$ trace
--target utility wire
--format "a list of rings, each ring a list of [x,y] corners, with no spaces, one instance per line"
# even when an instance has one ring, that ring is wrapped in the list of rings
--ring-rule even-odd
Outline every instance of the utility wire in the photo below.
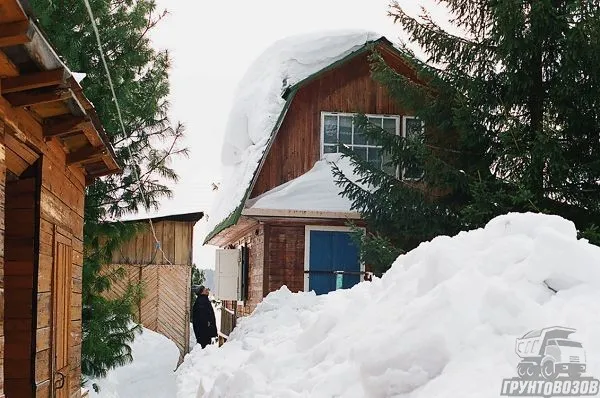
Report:
[[[126,131],[123,120],[120,107],[118,102],[110,72],[106,61],[100,36],[99,31],[96,24],[94,15],[88,0],[83,0],[87,9],[93,29],[95,33],[97,43],[101,59],[105,70],[112,94],[121,128],[123,137],[126,137]],[[173,265],[173,264],[163,251],[161,243],[157,238],[155,229],[151,218],[148,219],[156,247],[162,254],[163,258],[169,265]],[[135,166],[131,167],[131,168],[138,183],[138,185],[146,211],[149,211],[149,207],[140,177]],[[127,148],[130,158],[133,159],[133,155],[129,146]]]

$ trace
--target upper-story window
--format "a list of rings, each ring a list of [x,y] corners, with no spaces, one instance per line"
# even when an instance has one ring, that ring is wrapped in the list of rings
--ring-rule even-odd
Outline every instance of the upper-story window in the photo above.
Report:
[[[354,114],[348,113],[322,112],[321,119],[321,154],[334,153],[339,153],[339,144],[345,145],[353,150],[359,157],[393,175],[407,179],[417,179],[422,177],[423,173],[422,168],[407,168],[401,169],[387,165],[388,161],[382,147],[368,141],[367,137],[354,125]],[[405,137],[416,135],[423,136],[423,122],[413,116],[381,115],[367,115],[369,122],[392,134],[401,135]]]

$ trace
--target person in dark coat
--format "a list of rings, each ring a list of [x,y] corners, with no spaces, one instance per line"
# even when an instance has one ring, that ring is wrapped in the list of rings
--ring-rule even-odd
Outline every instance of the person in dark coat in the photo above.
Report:
[[[197,342],[203,348],[210,344],[213,337],[217,337],[217,329],[214,310],[209,299],[210,289],[203,286],[200,286],[196,293],[197,297],[194,303],[193,310],[193,327]]]

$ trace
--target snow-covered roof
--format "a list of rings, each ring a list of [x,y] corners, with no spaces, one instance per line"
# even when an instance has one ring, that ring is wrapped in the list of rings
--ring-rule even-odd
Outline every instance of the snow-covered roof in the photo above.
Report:
[[[343,158],[338,154],[328,154],[326,158],[315,163],[314,167],[308,172],[299,177],[277,187],[257,197],[247,201],[246,205],[247,209],[268,209],[308,211],[316,209],[323,212],[351,212],[352,201],[340,195],[342,188],[336,185],[332,169],[333,162],[348,176],[353,176],[353,168],[348,158]]]
[[[232,108],[226,128],[222,152],[223,179],[214,205],[208,216],[207,231],[210,231],[207,240],[226,227],[235,223],[246,200],[264,155],[282,120],[293,96],[283,96],[287,89],[297,87],[306,79],[364,48],[369,43],[383,38],[383,36],[372,32],[358,30],[315,33],[289,37],[276,42],[255,61],[240,82],[235,96],[236,100]]]

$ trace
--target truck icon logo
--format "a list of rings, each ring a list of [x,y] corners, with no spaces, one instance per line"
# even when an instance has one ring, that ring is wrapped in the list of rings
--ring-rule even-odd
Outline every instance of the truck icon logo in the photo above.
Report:
[[[586,354],[582,344],[569,336],[577,331],[571,328],[556,326],[528,332],[522,337],[516,339],[515,352],[521,360],[517,365],[517,377],[503,380],[501,392],[501,396],[557,397],[564,396],[576,397],[585,396],[596,396],[600,391],[600,381],[592,377],[586,376]]]

